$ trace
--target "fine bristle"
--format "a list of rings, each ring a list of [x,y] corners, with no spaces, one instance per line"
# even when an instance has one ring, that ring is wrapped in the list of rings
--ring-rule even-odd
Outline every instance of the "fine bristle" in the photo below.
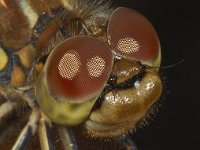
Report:
[[[72,0],[63,0],[63,3],[66,10],[65,16],[71,21],[73,21],[80,20],[82,24],[81,27],[87,34],[90,34],[96,36],[103,34],[105,34],[101,32],[104,32],[106,28],[107,22],[108,19],[112,12],[112,10],[110,6],[111,5],[110,1],[100,0],[101,1],[93,0],[95,1],[89,0],[83,0],[85,1],[79,0],[76,1]],[[67,17],[71,16],[71,18],[69,18]],[[68,24],[69,25],[70,25],[69,21]]]

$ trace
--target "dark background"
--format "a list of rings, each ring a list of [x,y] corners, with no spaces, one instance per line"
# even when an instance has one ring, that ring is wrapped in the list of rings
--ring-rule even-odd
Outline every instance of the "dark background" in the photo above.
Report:
[[[160,101],[161,106],[158,113],[153,117],[153,121],[150,121],[150,124],[142,129],[138,129],[136,133],[134,133],[133,138],[138,147],[139,150],[200,150],[200,5],[198,0],[154,0],[118,0],[114,2],[118,6],[124,6],[133,8],[144,14],[149,19],[156,29],[160,39],[162,50],[162,62],[160,72],[164,85],[163,94]],[[175,64],[183,59],[186,61],[167,69],[161,68]]]
[[[152,121],[149,121],[149,125],[137,130],[132,136],[139,150],[200,150],[200,5],[200,1],[196,0],[150,0],[114,0],[114,6],[123,6],[133,8],[137,10],[146,16],[154,26],[159,36],[162,49],[162,62],[160,72],[164,87],[162,96],[159,102],[160,105],[158,113],[153,117]],[[109,150],[115,149],[120,150],[122,149],[119,144],[117,145],[111,142],[104,142],[96,140],[95,141],[86,139],[89,143],[82,147],[80,142],[80,149],[102,149]],[[176,65],[174,65],[183,60],[185,61]],[[167,67],[173,65],[173,67]]]

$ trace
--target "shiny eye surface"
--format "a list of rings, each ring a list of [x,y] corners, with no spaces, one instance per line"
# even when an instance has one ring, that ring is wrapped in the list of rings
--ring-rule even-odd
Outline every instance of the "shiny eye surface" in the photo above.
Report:
[[[112,53],[108,44],[103,41],[97,39],[89,36],[77,36],[66,40],[57,46],[52,52],[49,56],[46,63],[43,71],[39,77],[36,86],[36,94],[37,100],[41,108],[46,115],[53,121],[58,124],[71,125],[76,125],[82,123],[87,119],[90,114],[95,101],[98,97],[105,86],[107,82],[110,75],[112,69],[113,59]]]
[[[108,45],[102,41],[86,36],[81,37],[72,38],[61,43],[53,52],[50,56],[47,63],[47,81],[50,91],[51,95],[56,95],[56,97],[64,97],[71,101],[82,100],[90,99],[99,94],[106,83],[110,74],[112,65],[112,54],[110,49]]]
[[[159,40],[157,36],[156,32],[151,24],[143,15],[136,11],[131,9],[127,8],[120,7],[113,12],[108,23],[107,33],[108,35],[108,39],[111,46],[116,53],[122,56],[133,60],[140,61],[149,65],[154,65],[155,61],[159,61],[156,59],[160,59],[160,47]]]

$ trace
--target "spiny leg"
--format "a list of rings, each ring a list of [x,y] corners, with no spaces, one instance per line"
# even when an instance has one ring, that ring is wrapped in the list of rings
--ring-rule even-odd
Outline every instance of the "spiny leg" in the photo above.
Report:
[[[1,118],[3,118],[3,121],[5,120],[6,115],[8,119],[12,114],[14,112],[16,112],[12,110],[18,110],[18,106],[20,110],[21,104],[25,103],[28,105],[24,105],[27,107],[32,110],[32,114],[30,115],[28,123],[25,126],[18,137],[13,147],[12,146],[12,150],[24,150],[28,143],[35,134],[37,130],[38,123],[40,116],[39,110],[36,102],[33,95],[32,96],[34,90],[32,87],[28,88],[24,88],[22,89],[18,88],[6,87],[1,86],[0,88],[2,97],[3,96],[4,98],[5,96],[6,102],[1,105],[0,108],[0,114],[1,112],[0,118],[0,125],[2,125],[1,121],[2,119]]]
[[[78,150],[78,146],[75,139],[74,135],[71,128],[69,128],[62,126],[58,126],[58,130],[60,135],[61,140],[65,149],[70,150]]]
[[[37,131],[38,123],[40,116],[39,110],[36,103],[35,99],[31,98],[31,92],[32,94],[34,89],[30,88],[30,89],[24,91],[24,90],[17,89],[13,89],[13,91],[20,95],[19,97],[25,102],[29,105],[28,106],[32,109],[32,114],[30,115],[28,123],[26,125],[21,132],[19,136],[12,149],[13,150],[21,150],[25,149],[26,146],[30,140],[36,132]]]
[[[23,150],[25,149],[26,145],[31,138],[36,132],[38,122],[39,118],[39,111],[37,109],[33,109],[33,111],[29,119],[29,121],[23,129],[14,145],[12,148],[12,150]]]
[[[138,149],[136,145],[132,139],[131,139],[130,135],[126,134],[123,135],[119,138],[122,142],[124,146],[127,150],[138,150]]]
[[[52,140],[52,138],[50,132],[50,128],[49,124],[51,123],[49,123],[44,115],[42,115],[39,121],[39,130],[38,128],[40,141],[41,149],[44,150],[54,150],[54,146]]]

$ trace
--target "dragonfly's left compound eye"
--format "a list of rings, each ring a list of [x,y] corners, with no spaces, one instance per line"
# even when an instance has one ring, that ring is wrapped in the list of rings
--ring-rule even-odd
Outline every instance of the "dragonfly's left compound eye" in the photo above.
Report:
[[[47,116],[53,121],[59,124],[74,125],[78,124],[82,122],[88,117],[97,97],[98,97],[108,80],[112,67],[113,60],[112,53],[108,45],[104,42],[100,40],[87,36],[79,36],[77,37],[68,39],[55,48],[48,58],[44,70],[40,76],[38,82],[37,81],[36,93],[39,104]]]

